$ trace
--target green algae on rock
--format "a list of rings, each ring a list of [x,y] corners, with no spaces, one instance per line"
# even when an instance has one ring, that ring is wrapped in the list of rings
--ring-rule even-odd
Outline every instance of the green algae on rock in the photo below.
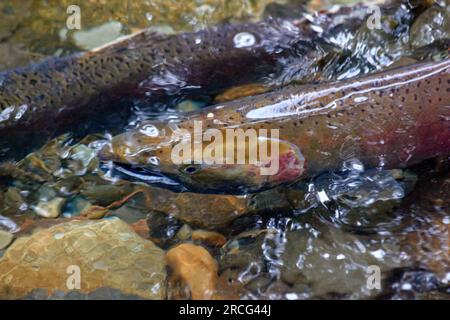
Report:
[[[36,289],[44,289],[49,296],[56,292],[70,293],[74,288],[67,285],[69,277],[68,268],[75,266],[79,268],[80,274],[80,293],[86,294],[105,287],[119,290],[125,294],[137,296],[148,299],[164,299],[166,294],[165,283],[166,276],[164,252],[150,241],[142,239],[125,223],[118,219],[107,219],[100,222],[84,221],[74,221],[57,225],[38,232],[30,236],[17,239],[0,260],[0,297],[4,299],[15,299],[25,297]]]

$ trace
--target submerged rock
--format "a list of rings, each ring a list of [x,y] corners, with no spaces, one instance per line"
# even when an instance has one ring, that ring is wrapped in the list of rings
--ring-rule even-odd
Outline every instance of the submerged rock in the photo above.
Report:
[[[436,159],[423,168],[424,172],[419,175],[419,181],[415,190],[405,200],[400,208],[396,211],[396,215],[404,216],[403,229],[399,230],[400,242],[402,250],[407,253],[414,268],[433,272],[443,283],[447,284],[449,280],[450,268],[450,162],[448,157],[444,157],[442,160]]]
[[[192,231],[191,227],[187,224],[184,224],[179,230],[176,235],[176,236],[179,240],[184,241],[188,240],[192,235]]]
[[[219,261],[220,273],[229,272],[229,282],[242,286],[239,292],[240,299],[316,299],[325,298],[364,299],[377,297],[381,290],[367,286],[368,272],[370,265],[380,269],[380,281],[384,280],[389,272],[394,268],[406,266],[407,262],[397,255],[399,247],[385,239],[369,238],[365,236],[352,234],[330,224],[325,225],[314,215],[305,215],[295,221],[289,218],[272,219],[270,229],[243,233],[228,242],[223,248],[223,253]]]
[[[89,30],[82,30],[74,32],[73,37],[76,46],[85,50],[92,50],[105,44],[113,41],[123,35],[122,31],[123,27],[121,23],[117,21],[110,21],[98,26],[93,28]]]
[[[10,233],[5,231],[0,230],[0,250],[4,249],[10,245],[13,240],[14,236]]]
[[[398,251],[398,247],[385,241],[369,240],[365,237],[347,233],[337,228],[332,228],[321,230],[304,228],[306,229],[289,232],[286,236],[286,243],[281,259],[283,263],[280,269],[280,276],[283,281],[293,287],[300,288],[305,287],[301,290],[295,291],[298,296],[309,295],[316,297],[327,298],[335,296],[351,299],[375,298],[381,291],[367,286],[370,267],[374,266],[381,271],[380,275],[383,280],[391,269],[408,263],[395,255]]]
[[[183,193],[177,193],[161,188],[151,187],[146,190],[146,204],[149,210],[165,213],[178,220],[193,226],[197,226],[206,229],[215,229],[226,228],[231,221],[249,212],[247,197],[242,196],[226,195],[216,195],[187,192]]]
[[[0,229],[4,229],[12,233],[18,231],[19,227],[18,226],[14,221],[9,218],[0,215]]]
[[[64,198],[62,198],[58,197],[50,201],[44,201],[33,207],[33,209],[37,215],[38,215],[45,218],[55,218],[59,217],[60,213],[61,213],[62,207],[66,201]]]
[[[207,243],[213,246],[221,247],[222,246],[226,243],[226,239],[223,235],[219,233],[214,231],[200,230],[196,230],[192,232],[192,240],[197,241],[199,241]]]
[[[89,201],[96,205],[103,206],[107,206],[114,202],[124,198],[133,192],[133,188],[130,184],[126,183],[119,183],[121,184],[114,185],[96,184],[90,185],[85,188],[81,190],[81,194]]]
[[[41,300],[45,299],[52,300],[62,300],[60,299],[69,300],[143,300],[141,296],[125,294],[118,289],[114,289],[105,287],[93,291],[89,293],[85,294],[78,291],[73,291],[66,293],[61,291],[57,291],[50,296],[48,295],[47,291],[42,289],[38,289],[34,290],[23,299],[28,300]]]
[[[58,292],[68,294],[74,290],[82,295],[88,294],[105,287],[119,290],[126,295],[133,295],[148,299],[165,299],[165,280],[166,276],[164,252],[150,241],[142,239],[125,223],[118,219],[107,219],[100,222],[88,221],[74,221],[57,225],[38,232],[30,236],[17,239],[7,251],[0,261],[0,298],[7,299],[15,299],[25,297],[38,288],[46,291],[45,297],[49,297]],[[79,271],[79,288],[76,280],[77,270]]]
[[[438,40],[450,38],[450,7],[447,5],[440,6],[436,4],[428,9],[421,15],[418,18],[414,23],[411,29],[411,44],[415,47],[422,47],[430,44]]]
[[[190,289],[191,297],[194,300],[200,300],[211,299],[215,292],[218,279],[218,268],[217,263],[206,249],[200,246],[195,245],[193,244],[185,243],[171,249],[166,256],[168,264],[173,270],[176,277],[180,278]]]
[[[427,218],[422,221],[416,221],[414,226],[409,228],[410,230],[405,233],[402,243],[402,248],[410,257],[414,264],[420,267],[433,272],[445,283],[449,281],[450,273],[450,215],[435,215],[437,216]]]

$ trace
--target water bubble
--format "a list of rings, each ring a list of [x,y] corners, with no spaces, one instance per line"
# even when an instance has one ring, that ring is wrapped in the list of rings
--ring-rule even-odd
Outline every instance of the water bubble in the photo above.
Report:
[[[143,125],[140,129],[139,132],[149,137],[156,137],[159,135],[159,131],[155,126],[150,124],[145,124],[147,125]]]
[[[149,13],[145,13],[145,18],[146,16],[147,21],[149,21],[149,22],[153,20],[153,15]]]
[[[15,109],[15,107],[14,106],[10,106],[6,108],[0,113],[0,122],[6,121],[9,120],[10,116],[11,116]]]
[[[447,282],[450,282],[450,272],[446,273],[444,280]]]
[[[384,259],[383,258],[386,254],[384,250],[380,249],[375,251],[370,252],[374,257],[380,260]]]
[[[319,33],[323,33],[324,29],[323,31],[323,28],[317,25],[313,25],[315,24],[311,25],[311,29],[316,32]]]
[[[257,263],[253,261],[252,261],[244,271],[240,274],[238,278],[239,282],[244,283],[246,283],[256,278],[261,272],[261,266]]]
[[[350,159],[343,162],[343,171],[349,171],[360,172],[364,172],[364,166],[360,160],[356,159]]]
[[[243,48],[252,46],[256,43],[256,39],[254,35],[248,32],[242,32],[237,34],[236,34],[233,39],[234,45],[237,48]]]
[[[327,260],[330,258],[330,254],[328,253],[324,253],[320,255],[322,256],[322,257]]]
[[[401,289],[407,291],[412,289],[412,285],[409,283],[404,283],[403,285],[402,283]]]
[[[316,195],[317,198],[320,203],[325,203],[330,201],[331,200],[328,196],[326,192],[323,190],[319,191],[318,191]]]
[[[339,128],[338,127],[338,126],[333,124],[329,124],[331,123],[327,124],[327,127],[334,130]]]
[[[25,104],[18,107],[18,109],[15,116],[15,120],[19,120],[26,112],[28,108],[28,105]]]
[[[299,299],[299,295],[295,293],[286,293],[285,296],[287,300],[297,300]]]
[[[160,159],[158,157],[154,156],[153,156],[149,158],[148,162],[153,165],[158,166],[160,163]]]
[[[371,220],[379,210],[384,210],[390,207],[396,201],[403,198],[406,193],[405,189],[406,185],[402,182],[397,181],[390,173],[390,171],[381,171],[374,169],[373,170],[363,171],[348,170],[339,174],[335,173],[327,173],[315,178],[309,189],[310,198],[315,199],[317,205],[319,205],[320,211],[324,218],[340,225],[346,225],[356,227],[366,227],[371,224]],[[354,163],[347,168],[363,169]]]
[[[19,227],[18,226],[15,222],[8,218],[0,215],[0,226],[4,228],[8,231],[12,233],[19,231]]]

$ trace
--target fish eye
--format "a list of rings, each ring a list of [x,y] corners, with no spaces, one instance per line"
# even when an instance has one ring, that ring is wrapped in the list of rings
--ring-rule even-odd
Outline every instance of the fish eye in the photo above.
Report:
[[[188,174],[192,174],[198,171],[198,167],[194,165],[190,165],[186,167],[183,170],[184,172]]]

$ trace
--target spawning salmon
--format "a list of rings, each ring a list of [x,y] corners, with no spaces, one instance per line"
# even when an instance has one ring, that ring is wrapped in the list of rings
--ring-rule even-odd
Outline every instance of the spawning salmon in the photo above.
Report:
[[[101,159],[164,174],[176,179],[192,190],[212,192],[245,192],[258,190],[311,177],[325,171],[339,171],[347,160],[357,159],[367,168],[402,168],[418,163],[426,159],[450,153],[450,58],[437,62],[419,63],[353,79],[316,85],[292,86],[277,91],[213,106],[177,119],[161,122],[144,122],[138,128],[114,137],[100,152]],[[276,166],[278,170],[273,175],[262,175],[260,169],[274,164],[261,162],[251,163],[217,162],[212,152],[205,152],[215,142],[214,151],[224,150],[231,145],[236,151],[235,138],[227,139],[227,130],[246,132],[250,129],[260,133],[261,129],[279,131],[278,136],[270,141],[270,148],[276,144],[279,150]],[[216,129],[222,140],[202,139],[200,148],[203,158],[198,162],[193,155],[190,162],[174,163],[174,149],[188,139],[195,142],[195,129],[200,123],[204,133],[209,129]],[[247,158],[251,148],[258,148],[249,142],[244,150]],[[231,160],[236,160],[237,152],[233,152]],[[182,129],[183,135],[177,134]]]

